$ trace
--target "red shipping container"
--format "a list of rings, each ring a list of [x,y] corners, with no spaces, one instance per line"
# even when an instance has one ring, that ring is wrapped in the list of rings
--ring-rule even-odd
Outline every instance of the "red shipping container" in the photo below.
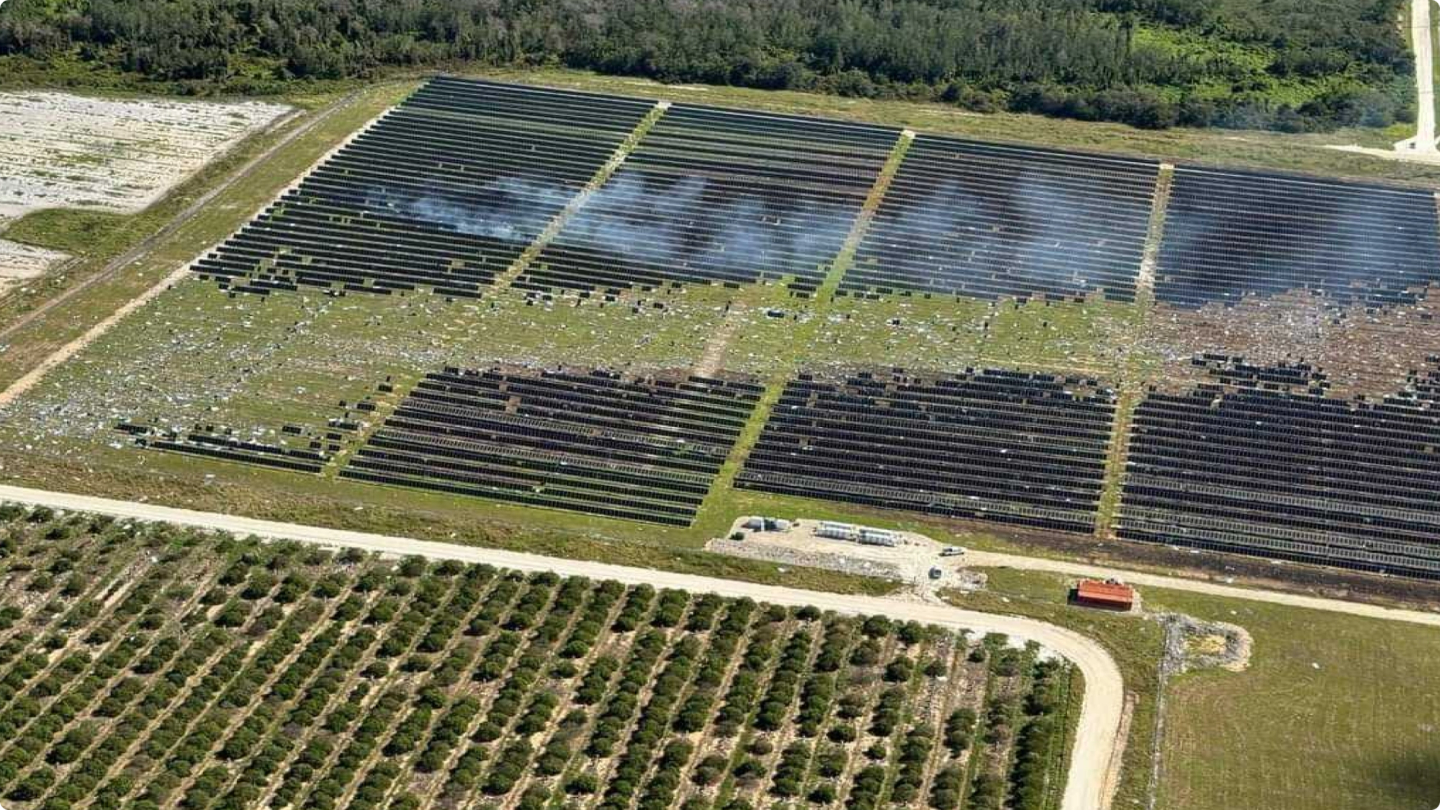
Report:
[[[1131,610],[1135,601],[1135,591],[1128,585],[1090,580],[1082,580],[1077,586],[1074,596],[1076,602],[1084,605],[1121,610]]]

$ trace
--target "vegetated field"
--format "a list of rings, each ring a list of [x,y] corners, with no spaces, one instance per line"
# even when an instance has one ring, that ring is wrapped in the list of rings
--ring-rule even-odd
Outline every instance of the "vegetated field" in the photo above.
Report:
[[[1440,691],[1434,687],[1433,662],[1440,653],[1440,631],[1429,627],[1151,588],[1143,590],[1147,612],[1175,612],[1245,627],[1255,641],[1249,667],[1241,673],[1209,668],[1172,677],[1167,685],[1156,807],[1210,810],[1239,807],[1272,807],[1278,810],[1306,810],[1324,796],[1323,806],[1337,810],[1425,807],[1440,790],[1440,755],[1434,741],[1440,722]],[[991,569],[987,592],[955,597],[955,604],[969,609],[1004,610],[1067,626],[1097,638],[1115,654],[1140,701],[1130,745],[1126,752],[1128,778],[1117,806],[1146,795],[1132,775],[1149,767],[1156,715],[1145,708],[1155,697],[1154,665],[1161,652],[1159,627],[1144,618],[1074,610],[1065,606],[1067,580],[1051,574]]]
[[[1435,684],[1433,662],[1440,653],[1440,634],[1429,628],[1167,592],[1146,595],[1157,607],[1245,626],[1255,639],[1256,653],[1246,673],[1207,672],[1187,674],[1173,682],[1168,698],[1161,797],[1167,806],[1202,807],[1266,806],[1286,810],[1308,807],[1305,796],[1328,796],[1327,806],[1338,808],[1425,807],[1440,790],[1440,749],[1434,742],[1440,723],[1440,691]],[[1213,745],[1214,734],[1233,740],[1234,747]],[[1310,741],[1296,747],[1296,738]]]
[[[0,587],[0,794],[10,808],[96,807],[233,808],[599,807],[926,806],[937,808],[1054,808],[1063,787],[1063,747],[1080,687],[1068,664],[995,636],[976,638],[878,617],[852,618],[638,586],[409,559],[398,562],[289,544],[263,545],[151,525],[9,507],[3,510]]]

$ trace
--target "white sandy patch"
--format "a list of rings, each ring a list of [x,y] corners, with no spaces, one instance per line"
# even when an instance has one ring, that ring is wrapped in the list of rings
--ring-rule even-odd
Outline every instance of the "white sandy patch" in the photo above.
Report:
[[[51,267],[68,258],[68,254],[22,244],[0,238],[0,297],[20,282],[39,276]],[[7,222],[0,218],[0,235],[4,232]]]
[[[0,239],[0,292],[4,291],[7,285],[17,281],[33,278],[41,274],[56,263],[68,258],[67,254]]]
[[[91,208],[124,212],[139,211],[239,140],[265,127],[290,108],[261,102],[215,103],[162,100],[114,100],[44,92],[0,93],[0,218],[19,216],[31,210],[56,207]]]
[[[1434,164],[1440,164],[1440,152],[1434,151],[1408,150],[1404,151],[1365,147],[1353,145],[1329,145],[1324,148],[1340,151],[1362,154],[1389,160]]]

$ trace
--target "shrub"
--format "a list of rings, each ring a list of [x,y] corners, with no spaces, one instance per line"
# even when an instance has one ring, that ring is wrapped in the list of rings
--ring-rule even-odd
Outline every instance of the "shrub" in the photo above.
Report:
[[[889,663],[886,667],[884,675],[885,680],[892,683],[902,683],[910,680],[913,673],[913,664],[909,659],[902,656],[896,658]]]
[[[958,810],[964,787],[964,772],[959,766],[951,764],[939,771],[933,779],[929,804],[935,810]]]
[[[702,759],[694,768],[691,775],[692,780],[696,785],[706,786],[718,783],[723,776],[726,767],[728,763],[725,757],[717,754],[711,754]]]
[[[969,748],[972,730],[977,719],[974,711],[968,708],[960,708],[953,711],[946,720],[944,731],[944,743],[953,756],[958,756]]]
[[[576,775],[566,782],[565,791],[572,795],[592,795],[598,791],[598,779],[593,773],[583,772]]]

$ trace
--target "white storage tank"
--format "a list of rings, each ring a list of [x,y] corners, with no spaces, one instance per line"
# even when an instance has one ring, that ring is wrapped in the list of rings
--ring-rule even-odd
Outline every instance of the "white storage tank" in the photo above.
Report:
[[[855,541],[860,539],[860,528],[855,525],[830,521],[822,521],[816,531],[816,534],[821,537],[849,541]]]
[[[871,528],[862,528],[860,531],[860,543],[868,545],[894,547],[899,544],[899,538],[895,533],[887,530]]]

